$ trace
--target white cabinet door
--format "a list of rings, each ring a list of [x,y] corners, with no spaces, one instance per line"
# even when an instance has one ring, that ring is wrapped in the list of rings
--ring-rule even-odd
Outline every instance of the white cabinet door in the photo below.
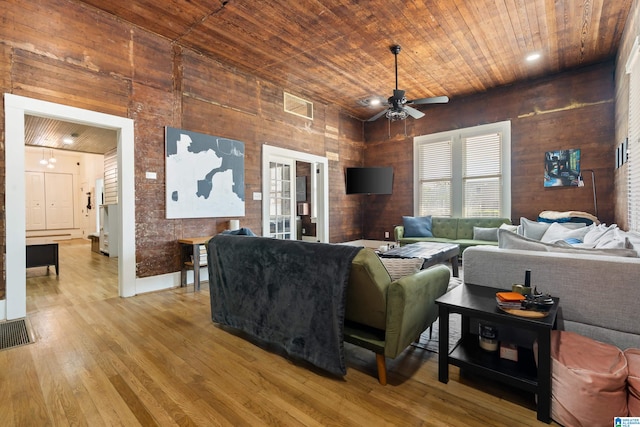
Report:
[[[47,204],[46,211],[46,229],[66,229],[74,227],[73,196],[73,178],[71,174],[47,173],[45,177],[45,191]]]
[[[44,172],[26,172],[25,176],[26,210],[25,216],[26,222],[26,231],[38,230],[42,230],[46,229],[46,222],[45,209],[46,203],[45,199],[44,178]]]

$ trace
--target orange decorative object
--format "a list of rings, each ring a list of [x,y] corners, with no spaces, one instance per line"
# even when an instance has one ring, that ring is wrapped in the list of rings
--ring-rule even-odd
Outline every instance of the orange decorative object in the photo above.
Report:
[[[496,296],[500,301],[507,302],[516,302],[525,300],[525,296],[519,293],[515,292],[498,292],[497,294],[496,292]]]

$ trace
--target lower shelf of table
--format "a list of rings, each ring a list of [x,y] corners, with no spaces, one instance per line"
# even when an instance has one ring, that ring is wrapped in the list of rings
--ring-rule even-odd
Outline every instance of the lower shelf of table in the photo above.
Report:
[[[527,391],[536,392],[538,387],[537,368],[532,350],[520,347],[518,349],[518,362],[500,358],[499,351],[489,352],[479,347],[477,335],[471,335],[461,341],[449,352],[448,363],[470,372],[486,376],[490,378]]]

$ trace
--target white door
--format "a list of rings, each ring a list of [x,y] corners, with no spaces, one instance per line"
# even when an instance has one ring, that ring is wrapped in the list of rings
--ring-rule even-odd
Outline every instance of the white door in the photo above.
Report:
[[[26,222],[26,231],[38,230],[42,230],[46,229],[45,202],[45,195],[44,172],[25,172],[25,180]]]
[[[269,205],[269,231],[267,235],[279,239],[295,239],[296,233],[296,228],[294,208],[295,204],[295,162],[291,159],[273,159],[269,164],[270,188],[268,201]]]
[[[73,199],[73,178],[71,174],[57,173],[47,173],[45,176],[45,190],[47,207],[46,208],[46,229],[61,229],[74,228]]]
[[[278,232],[278,208],[282,217],[288,216],[291,227],[288,233],[290,239],[295,239],[296,234],[295,223],[295,171],[294,166],[296,161],[310,162],[317,173],[312,173],[311,192],[310,196],[312,221],[316,223],[317,231],[317,241],[325,243],[329,242],[329,228],[328,219],[329,215],[328,180],[328,158],[264,144],[262,148],[263,153],[262,160],[262,193],[253,193],[254,200],[262,200],[262,208],[263,236],[272,236],[271,228]],[[279,172],[285,174],[285,168],[278,169],[276,165],[285,165],[289,166],[290,196],[288,205],[284,203],[285,196],[278,202],[271,202],[272,185],[277,181],[276,177]],[[275,170],[272,180],[272,163]],[[276,211],[272,221],[272,211]],[[281,214],[288,211],[290,215]],[[281,225],[283,229],[287,222]]]

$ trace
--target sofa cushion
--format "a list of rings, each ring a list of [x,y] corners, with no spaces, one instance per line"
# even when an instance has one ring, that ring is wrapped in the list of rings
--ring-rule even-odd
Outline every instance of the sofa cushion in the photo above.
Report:
[[[580,242],[582,242],[585,236],[593,227],[592,225],[588,226],[583,226],[573,229],[567,227],[560,223],[551,223],[540,240],[547,243],[552,243],[563,240],[572,239],[576,239]]]
[[[403,216],[404,234],[405,237],[433,237],[432,230],[432,217],[430,216],[419,217],[407,216]]]
[[[635,348],[625,349],[624,354],[627,360],[628,368],[629,371],[627,380],[629,393],[628,396],[629,417],[640,417],[640,349]]]
[[[473,226],[473,240],[492,241],[496,241],[497,243],[498,237],[498,227],[477,227]]]
[[[457,238],[458,218],[438,217],[432,217],[432,230],[434,237],[448,239],[452,240]]]
[[[420,258],[388,258],[382,257],[381,261],[388,272],[392,281],[394,281],[401,278],[415,273],[421,269],[424,260]]]
[[[352,262],[349,280],[347,288],[347,299],[345,313],[345,318],[352,321],[379,329],[384,330],[386,326],[387,289],[391,282],[390,276],[376,253],[371,249],[365,248],[358,253]]]

